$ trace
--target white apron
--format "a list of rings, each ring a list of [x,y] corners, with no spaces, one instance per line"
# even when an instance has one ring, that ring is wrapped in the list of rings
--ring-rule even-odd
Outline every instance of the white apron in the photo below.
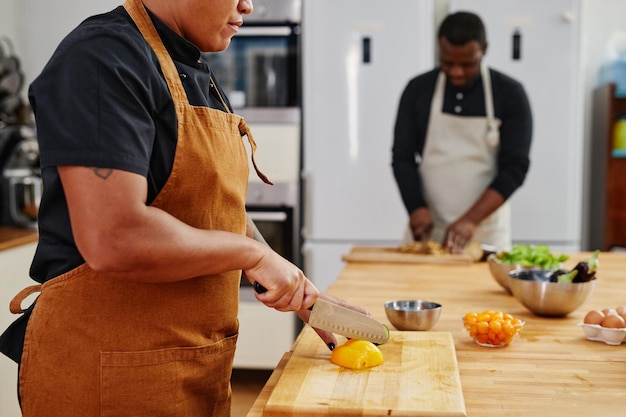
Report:
[[[429,123],[420,168],[425,196],[434,224],[432,239],[441,243],[447,226],[455,221],[471,207],[485,191],[497,173],[497,154],[499,146],[499,127],[501,122],[494,117],[493,101],[490,75],[487,66],[483,64],[481,68],[485,96],[486,116],[458,116],[442,112],[446,77],[444,73],[440,72],[431,104]],[[495,246],[499,250],[507,250],[511,247],[510,226],[510,205],[506,202],[480,224],[472,240]]]

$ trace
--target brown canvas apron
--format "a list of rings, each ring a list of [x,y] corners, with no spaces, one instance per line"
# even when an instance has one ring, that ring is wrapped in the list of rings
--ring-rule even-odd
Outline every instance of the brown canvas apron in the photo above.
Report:
[[[445,74],[441,72],[438,79],[431,105],[431,113],[420,168],[426,201],[432,216],[434,225],[432,236],[434,240],[441,242],[448,225],[455,221],[475,203],[497,174],[497,153],[499,145],[499,129],[500,122],[494,115],[491,81],[487,66],[483,64],[481,68],[485,96],[486,116],[468,117],[442,113],[445,82]],[[473,239],[482,243],[492,245],[501,250],[506,250],[511,246],[510,227],[510,208],[506,202],[479,225]]]
[[[20,313],[22,300],[29,293],[40,290],[39,296],[28,324],[20,372],[20,390],[24,417],[100,417],[230,416],[230,376],[238,329],[238,295],[241,270],[166,284],[144,284],[115,280],[99,275],[84,264],[42,285],[25,289],[11,301],[11,312]],[[175,104],[178,121],[178,141],[171,175],[153,204],[196,228],[224,230],[244,235],[246,226],[245,199],[248,175],[247,153],[241,136],[249,131],[242,117],[212,109],[190,106],[176,70],[140,0],[128,0],[125,6],[158,57]],[[256,148],[252,137],[248,135],[252,150]]]

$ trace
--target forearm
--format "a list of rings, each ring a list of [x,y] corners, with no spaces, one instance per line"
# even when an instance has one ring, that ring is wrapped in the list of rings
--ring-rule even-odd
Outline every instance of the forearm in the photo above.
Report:
[[[393,173],[404,205],[409,215],[415,210],[419,208],[426,207],[426,203],[422,192],[421,179],[419,175],[418,168],[416,162],[402,161],[394,161],[393,166]]]
[[[500,207],[505,201],[502,195],[496,191],[490,188],[488,188],[479,198],[461,217],[461,219],[466,220],[478,225]]]
[[[245,236],[243,227],[240,234],[214,230],[204,230],[192,227],[159,208],[145,205],[146,191],[145,179],[138,175],[122,171],[81,167],[58,167],[67,198],[73,235],[77,247],[87,264],[93,269],[101,273],[114,274],[121,279],[161,282],[175,281],[232,270],[252,268],[265,256],[272,252],[269,247]]]
[[[98,238],[98,247],[90,250],[86,261],[93,269],[119,279],[149,282],[170,282],[232,270],[250,268],[259,262],[269,251],[269,247],[245,236],[223,231],[197,229],[189,226],[157,208],[146,207],[146,213],[123,225],[111,228],[107,234]]]

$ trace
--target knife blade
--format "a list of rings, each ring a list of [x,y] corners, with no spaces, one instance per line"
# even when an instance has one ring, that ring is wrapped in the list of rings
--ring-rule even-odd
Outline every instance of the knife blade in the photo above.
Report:
[[[377,344],[383,344],[387,342],[389,338],[389,331],[388,327],[369,316],[323,299],[318,298],[311,308],[311,314],[309,318],[308,324],[313,327],[339,334],[349,338],[364,340]]]
[[[321,298],[317,298],[313,306],[310,307],[311,312],[308,323],[312,327],[338,334],[350,338],[365,340],[379,345],[387,342],[389,338],[389,330],[387,326],[379,322],[373,318],[364,314]],[[268,290],[256,282],[253,283],[254,288],[257,293],[262,293]]]

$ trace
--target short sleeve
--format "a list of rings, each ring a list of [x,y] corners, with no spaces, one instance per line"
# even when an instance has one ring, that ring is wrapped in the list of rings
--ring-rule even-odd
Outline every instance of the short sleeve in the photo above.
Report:
[[[80,26],[63,41],[42,73],[33,83],[29,91],[29,97],[36,117],[42,167],[65,165],[95,166],[125,170],[146,176],[149,170],[156,129],[153,117],[167,102],[169,96],[166,84],[160,75],[158,61],[137,30],[122,29],[114,25],[103,26],[87,22]]]

